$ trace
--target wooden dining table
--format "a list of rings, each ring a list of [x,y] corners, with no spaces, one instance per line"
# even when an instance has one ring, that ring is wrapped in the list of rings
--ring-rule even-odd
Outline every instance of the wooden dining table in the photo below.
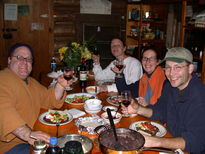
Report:
[[[58,126],[58,136],[62,136],[68,134],[80,134],[86,136],[92,140],[93,142],[93,148],[91,152],[91,154],[101,154],[98,141],[98,135],[94,134],[90,134],[87,132],[79,131],[77,125],[76,127],[75,121],[78,119],[73,119],[72,121],[66,124]],[[115,125],[118,128],[129,128],[132,123],[135,122],[140,121],[144,121],[144,120],[148,121],[150,120],[142,116],[136,115],[135,116],[125,117],[122,118],[120,122]],[[34,126],[34,130],[42,131],[47,133],[52,136],[56,136],[57,127],[44,124],[37,120]],[[102,92],[96,95],[102,102],[102,106],[111,105],[113,104],[110,104],[105,100],[110,96],[114,94],[115,93]],[[65,102],[63,106],[59,109],[62,110],[76,108],[80,110],[84,111],[84,109],[83,105],[77,105],[69,104]],[[79,82],[77,81],[73,86],[73,90],[67,92],[67,94],[71,94],[75,93],[86,92],[84,88],[82,88],[79,86]],[[97,84],[96,83],[92,76],[90,76],[87,82],[87,86],[93,85]],[[146,154],[156,154],[160,152],[152,151],[144,151],[141,153]],[[170,137],[173,135],[171,135],[168,130],[164,137]],[[44,81],[50,81],[45,83],[44,84],[44,85],[48,84],[52,80],[48,78]],[[45,109],[41,109],[40,114],[41,114],[48,111]],[[96,114],[99,116],[102,116],[100,115],[104,112],[103,110]],[[83,116],[86,117],[91,116],[91,114],[87,113]],[[156,121],[154,122],[156,122],[160,124],[160,122]]]

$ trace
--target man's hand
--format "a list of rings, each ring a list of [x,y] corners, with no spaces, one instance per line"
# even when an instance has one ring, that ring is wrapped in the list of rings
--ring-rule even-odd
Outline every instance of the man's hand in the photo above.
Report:
[[[122,103],[122,109],[124,113],[135,114],[137,114],[139,106],[139,105],[135,99],[133,99],[132,98],[131,103],[128,107],[125,107]]]
[[[32,131],[31,128],[30,128],[26,125],[24,125],[20,127],[15,129],[12,133],[16,136],[22,140],[27,141],[28,143],[33,145],[35,140],[43,140],[48,143],[49,143],[50,136],[47,134],[43,132],[39,131]]]
[[[139,104],[145,107],[149,104],[148,103],[145,99],[144,97],[138,97],[137,100]]]
[[[59,84],[63,89],[63,90],[68,86],[70,86],[73,82],[73,80],[68,80],[68,82],[65,78],[64,80],[64,74],[60,75],[57,79],[57,86]],[[73,71],[70,71],[65,74],[65,75],[70,76],[68,75],[73,75]]]
[[[28,141],[29,144],[33,145],[35,140],[43,140],[47,143],[49,143],[50,137],[49,135],[43,132],[39,131],[31,131]]]
[[[159,137],[155,137],[151,136],[143,135],[145,138],[145,142],[144,147],[159,147],[171,149],[175,150],[178,149],[184,150],[185,146],[185,140],[181,137],[172,137],[168,138],[162,137],[164,138]]]
[[[73,81],[72,80],[68,80],[68,81],[64,79],[64,75],[60,75],[57,79],[57,83],[55,87],[55,94],[56,100],[60,100],[63,96],[65,88],[70,86],[71,84],[72,86]],[[71,72],[67,72],[66,75],[74,74],[73,73],[73,71],[69,71]]]
[[[153,112],[151,108],[148,108],[143,106],[139,104],[138,103],[136,99],[132,99],[131,102],[131,104],[126,108],[122,103],[122,109],[124,113],[134,114],[138,114],[140,115],[148,118],[152,116]]]

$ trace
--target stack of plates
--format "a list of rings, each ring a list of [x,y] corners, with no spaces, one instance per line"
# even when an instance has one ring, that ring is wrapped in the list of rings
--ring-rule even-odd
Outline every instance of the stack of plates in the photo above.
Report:
[[[84,104],[84,108],[86,112],[91,114],[95,114],[101,111],[102,107],[102,105],[99,105],[99,108],[95,109],[92,109],[88,108],[86,104]]]

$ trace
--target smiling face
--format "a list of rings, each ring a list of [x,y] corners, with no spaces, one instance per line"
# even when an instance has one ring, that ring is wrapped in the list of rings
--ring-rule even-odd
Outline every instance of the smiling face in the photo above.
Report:
[[[165,72],[166,75],[168,79],[172,86],[173,87],[175,87],[179,89],[180,90],[182,90],[188,86],[189,82],[190,81],[192,76],[191,75],[193,71],[194,67],[193,64],[189,64],[186,62],[178,63],[171,61],[166,61]]]
[[[27,47],[23,46],[16,48],[12,55],[8,59],[8,68],[10,68],[20,79],[24,80],[28,77],[32,70],[32,62],[29,62],[25,60],[28,59],[32,59],[32,56],[30,51]],[[18,58],[19,57],[21,57],[21,60]],[[22,61],[22,57],[24,58]],[[16,57],[17,55],[18,57]]]
[[[123,58],[125,54],[126,48],[123,44],[123,42],[119,39],[113,39],[111,42],[111,51],[113,55],[114,56],[118,59],[122,59]]]
[[[150,49],[148,50],[147,50],[143,53],[142,62],[143,69],[149,74],[153,73],[157,66],[158,66],[159,62],[159,60],[157,58],[156,52]]]

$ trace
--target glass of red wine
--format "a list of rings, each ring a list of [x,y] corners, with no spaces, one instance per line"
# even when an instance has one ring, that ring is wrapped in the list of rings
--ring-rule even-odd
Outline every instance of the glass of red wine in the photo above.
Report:
[[[124,65],[123,64],[123,60],[122,59],[118,59],[115,61],[115,65],[118,69],[120,72],[122,70]],[[117,73],[116,76],[116,78],[122,78],[122,77],[121,73]]]
[[[131,97],[131,92],[129,90],[125,90],[127,91],[123,91],[121,94],[122,98],[122,104],[126,107],[128,107],[131,103],[132,95]],[[130,115],[127,113],[123,115],[128,116]]]
[[[64,72],[63,76],[64,74],[64,79],[68,81],[70,80],[74,80],[74,69],[72,67],[66,66],[64,67],[63,68],[63,74]],[[72,90],[72,85],[69,85],[69,87],[66,87],[66,90]]]

